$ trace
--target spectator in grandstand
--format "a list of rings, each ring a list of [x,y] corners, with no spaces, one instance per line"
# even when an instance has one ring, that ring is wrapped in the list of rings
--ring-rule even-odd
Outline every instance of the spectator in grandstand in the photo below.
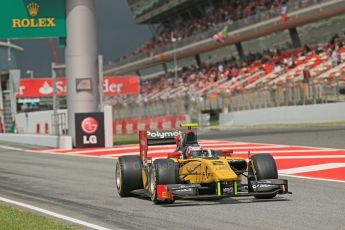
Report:
[[[304,83],[308,84],[310,82],[311,78],[311,74],[308,68],[306,66],[303,70],[303,83]]]
[[[304,51],[300,54],[303,56],[305,56],[311,53],[312,49],[306,44],[305,43],[303,50]]]
[[[288,9],[287,2],[284,0],[282,0],[281,3],[280,10],[281,20],[284,22],[286,22],[288,18],[287,17]]]
[[[337,47],[335,47],[330,54],[331,62],[332,62],[332,66],[334,67],[340,64],[341,64],[341,56],[340,52],[339,52]]]
[[[293,68],[297,65],[296,64],[295,56],[292,55],[289,59],[288,62],[288,68],[292,69]]]
[[[274,72],[275,74],[279,75],[284,73],[284,69],[282,67],[280,63],[279,63],[275,65]]]

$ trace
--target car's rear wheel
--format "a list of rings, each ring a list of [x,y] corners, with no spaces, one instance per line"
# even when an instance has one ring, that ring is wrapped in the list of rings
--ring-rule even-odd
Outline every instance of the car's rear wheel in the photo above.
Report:
[[[158,159],[153,162],[152,169],[150,173],[149,181],[150,185],[149,187],[151,199],[155,204],[167,204],[172,203],[175,201],[173,200],[158,200],[157,197],[157,185],[159,185],[177,184],[179,180],[178,177],[178,164],[173,161],[174,160],[168,159]]]
[[[269,154],[258,154],[251,156],[251,161],[249,171],[250,176],[254,177],[257,180],[262,180],[277,179],[278,177],[278,173],[276,164],[274,158]],[[277,195],[275,192],[274,194],[264,195],[258,195],[254,196],[255,198],[260,199],[269,199],[273,198]]]
[[[120,156],[116,164],[115,180],[118,193],[121,197],[123,197],[130,196],[132,191],[138,189],[142,189],[143,187],[142,176],[142,163],[140,157],[136,156]]]

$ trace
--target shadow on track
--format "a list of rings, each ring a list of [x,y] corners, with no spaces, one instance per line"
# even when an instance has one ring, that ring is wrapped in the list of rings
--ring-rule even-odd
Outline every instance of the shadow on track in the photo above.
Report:
[[[221,205],[232,204],[230,205],[239,204],[252,203],[273,202],[282,202],[291,201],[293,200],[277,197],[279,198],[267,199],[256,199],[252,198],[248,199],[249,198],[242,199],[244,198],[240,199],[236,198],[237,199],[232,198],[228,198],[216,200],[202,200],[204,201],[198,200],[187,201],[183,200],[178,200],[173,204],[162,205],[158,205],[158,206],[170,208],[168,207],[183,207],[202,206]]]

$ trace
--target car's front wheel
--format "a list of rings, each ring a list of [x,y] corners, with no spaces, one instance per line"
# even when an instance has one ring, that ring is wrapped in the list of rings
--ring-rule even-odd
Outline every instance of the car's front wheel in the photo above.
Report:
[[[139,156],[120,156],[116,164],[115,175],[115,180],[118,193],[121,197],[125,197],[130,195],[132,191],[138,189],[142,189],[143,187],[142,176],[142,164],[141,160]]]
[[[249,174],[253,177],[258,181],[261,180],[278,179],[278,172],[276,164],[274,158],[269,154],[256,154],[251,157],[249,170]],[[269,199],[273,198],[278,194],[276,193],[272,194],[258,195],[253,196],[257,199]]]
[[[173,200],[159,200],[157,197],[157,184],[161,185],[176,184],[178,183],[178,164],[176,164],[173,160],[169,159],[158,159],[153,162],[152,168],[150,172],[149,179],[149,188],[151,199],[155,204],[167,204],[172,203],[175,201]]]

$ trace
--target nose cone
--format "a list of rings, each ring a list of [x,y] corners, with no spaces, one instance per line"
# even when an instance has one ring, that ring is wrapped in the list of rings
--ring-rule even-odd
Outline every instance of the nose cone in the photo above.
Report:
[[[220,181],[225,181],[236,180],[238,177],[234,171],[231,168],[226,160],[210,160],[208,163],[208,164],[212,170],[212,172],[214,179],[215,182]]]

